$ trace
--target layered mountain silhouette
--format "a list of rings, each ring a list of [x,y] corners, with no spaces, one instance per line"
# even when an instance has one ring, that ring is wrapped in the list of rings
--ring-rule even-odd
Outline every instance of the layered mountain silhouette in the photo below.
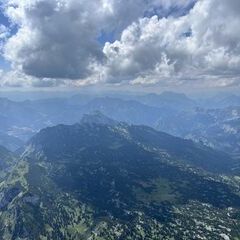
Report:
[[[200,142],[213,148],[227,152],[236,158],[240,157],[239,132],[239,125],[240,113],[237,101],[227,101],[230,99],[238,99],[238,96],[228,96],[222,95],[202,101],[194,100],[183,94],[168,92],[160,94],[126,95],[113,94],[106,96],[100,94],[96,96],[84,94],[76,95],[69,98],[55,98],[30,101],[30,100],[19,102],[11,101],[5,98],[0,98],[0,144],[13,151],[20,147],[41,129],[60,124],[73,124],[79,121],[83,115],[96,111],[100,111],[107,116],[115,120],[127,122],[128,124],[141,125],[146,125],[167,133],[183,138],[190,139],[196,142]]]

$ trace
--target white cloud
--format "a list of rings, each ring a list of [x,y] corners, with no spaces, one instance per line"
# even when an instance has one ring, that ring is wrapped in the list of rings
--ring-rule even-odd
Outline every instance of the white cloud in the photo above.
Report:
[[[129,81],[133,83],[150,84],[165,82],[170,84],[174,83],[183,83],[190,80],[209,79],[209,81],[214,79],[215,83],[209,85],[223,85],[232,84],[240,81],[240,27],[239,3],[235,0],[223,0],[220,2],[216,0],[202,0],[197,3],[190,13],[184,16],[175,18],[170,17],[160,19],[156,16],[149,18],[142,18],[137,22],[132,24],[126,29],[123,32],[120,40],[113,43],[106,43],[103,51],[108,59],[105,70],[107,79],[114,82]]]
[[[191,0],[131,0],[127,1],[105,0],[6,0],[5,10],[11,21],[18,25],[19,31],[8,40],[5,46],[5,56],[12,64],[15,73],[22,74],[20,80],[34,86],[54,86],[68,83],[78,86],[105,82],[109,83],[152,84],[168,85],[175,86],[185,84],[205,84],[213,87],[235,85],[239,84],[240,68],[240,0],[198,0],[190,12],[188,11],[195,1]],[[105,43],[104,47],[97,40],[101,32],[112,33],[117,40],[112,43]],[[13,80],[9,81],[5,80],[5,85],[8,81],[13,84]],[[151,16],[154,12],[157,16]]]
[[[67,86],[69,81],[56,79],[52,78],[39,78],[28,75],[27,75],[21,71],[17,70],[7,71],[0,70],[0,88],[28,88],[35,87],[39,88],[48,87],[56,87]]]
[[[97,40],[102,31],[110,32],[114,31],[117,36],[130,24],[135,20],[143,15],[145,11],[151,7],[163,4],[163,1],[130,0],[126,2],[125,1],[105,0],[80,0],[30,0],[7,0],[5,7],[5,12],[12,22],[18,25],[19,29],[17,33],[9,39],[5,47],[5,56],[8,61],[12,62],[13,68],[21,70],[25,73],[36,77],[82,79],[89,77],[92,74],[90,65],[104,61],[104,55],[102,51],[102,47]]]
[[[1,88],[8,87],[25,87],[32,86],[33,78],[34,77],[28,76],[18,71],[12,71],[6,72],[2,70],[0,72],[0,86]]]
[[[97,27],[101,20],[101,16],[106,14],[99,12],[95,2],[87,1],[75,1],[71,0],[65,1],[58,1],[35,0],[31,1],[11,1],[6,11],[10,18],[19,25],[19,30],[16,35],[12,36],[7,43],[5,47],[5,58],[13,63],[13,68],[17,68],[30,75],[41,78],[43,77],[52,78],[84,78],[91,73],[88,67],[90,62],[101,61],[104,57],[100,47],[96,39],[97,35]]]
[[[8,28],[4,25],[0,24],[0,39],[2,40],[7,38],[9,34]]]
[[[0,24],[0,50],[1,52],[6,40],[10,33],[9,34],[9,29],[4,25]]]

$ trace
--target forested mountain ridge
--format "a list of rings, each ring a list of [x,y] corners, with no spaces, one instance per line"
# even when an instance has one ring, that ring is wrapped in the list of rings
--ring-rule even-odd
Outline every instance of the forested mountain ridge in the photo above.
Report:
[[[1,198],[0,235],[2,239],[132,239],[166,239],[175,238],[186,239],[194,235],[215,239],[219,239],[223,236],[240,237],[239,228],[240,224],[239,213],[240,204],[239,179],[236,174],[236,163],[229,156],[198,144],[168,135],[145,126],[130,125],[113,121],[99,113],[86,116],[79,123],[72,125],[60,125],[42,130],[28,142],[23,153],[14,169],[1,184]]]

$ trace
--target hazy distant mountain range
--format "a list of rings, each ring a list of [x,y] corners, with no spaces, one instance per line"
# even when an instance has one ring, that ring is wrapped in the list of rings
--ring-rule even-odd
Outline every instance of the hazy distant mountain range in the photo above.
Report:
[[[99,111],[108,116],[118,121],[123,121],[132,124],[146,125],[182,138],[188,138],[215,148],[223,150],[236,156],[239,156],[240,148],[240,136],[239,132],[240,110],[240,97],[234,95],[218,96],[204,100],[193,100],[185,95],[171,92],[165,92],[161,94],[131,95],[102,96],[96,97],[87,94],[77,95],[67,98],[59,98],[17,102],[11,101],[5,98],[0,99],[0,143],[11,150],[15,150],[42,128],[59,124],[72,124],[79,121],[84,114]],[[12,140],[10,145],[9,141],[10,137]]]

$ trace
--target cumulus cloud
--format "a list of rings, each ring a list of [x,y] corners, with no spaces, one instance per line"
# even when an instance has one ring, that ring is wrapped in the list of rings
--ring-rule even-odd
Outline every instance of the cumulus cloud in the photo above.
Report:
[[[0,24],[0,39],[2,40],[7,38],[9,34],[9,32],[8,28],[4,25]]]
[[[4,25],[0,24],[0,50],[1,52],[4,46],[5,42],[7,39],[10,33],[9,34],[9,29]]]
[[[0,70],[0,88],[29,88],[34,87],[39,88],[60,87],[70,85],[69,80],[65,80],[50,78],[39,78],[31,76],[26,74],[21,71],[17,70],[8,71],[6,72],[2,70]]]
[[[12,1],[8,6],[7,13],[11,20],[19,25],[19,29],[17,33],[9,39],[5,47],[5,55],[6,59],[12,62],[14,68],[19,68],[26,74],[41,78],[84,78],[91,74],[89,66],[91,62],[97,61],[101,61],[104,57],[100,47],[96,39],[98,21],[101,21],[101,15],[107,13],[99,13],[97,10],[96,2],[88,1],[44,1],[34,0],[32,1]]]
[[[132,24],[122,32],[121,39],[111,43],[106,43],[103,51],[108,59],[105,71],[110,81],[117,82],[125,80],[132,82],[133,84],[140,83],[151,84],[163,81],[171,82],[176,81],[180,83],[185,80],[200,79],[210,78],[215,75],[214,81],[219,81],[220,84],[229,82],[230,83],[239,81],[240,71],[240,29],[236,26],[240,26],[239,1],[233,0],[224,0],[220,2],[216,0],[202,0],[196,4],[189,14],[176,18],[169,17],[160,19],[156,16],[149,18],[143,18]]]
[[[20,1],[14,0],[6,0],[5,11],[11,22],[19,27],[16,34],[9,38],[4,48],[5,56],[12,64],[14,70],[32,78],[33,85],[54,86],[58,84],[66,84],[68,78],[76,86],[80,85],[100,83],[115,83],[175,85],[202,83],[212,86],[227,86],[239,84],[240,68],[240,4],[238,0],[181,0],[177,1],[171,0],[131,0],[127,1],[105,0],[24,0]],[[99,40],[102,33],[112,34],[114,40],[103,44]]]
[[[25,73],[36,77],[80,79],[83,79],[92,74],[92,65],[105,62],[104,55],[102,51],[102,47],[97,40],[102,31],[113,32],[117,36],[130,24],[145,13],[149,8],[164,5],[163,1],[156,0],[152,1],[134,0],[125,1],[105,0],[91,0],[93,1],[83,0],[79,1],[75,0],[24,0],[20,1],[16,0],[9,0],[5,5],[5,11],[11,22],[17,24],[19,28],[18,32],[10,38],[5,47],[5,56],[8,61],[12,62],[13,68],[21,70]]]
[[[16,88],[21,87],[27,87],[32,86],[33,81],[34,83],[34,78],[30,76],[28,76],[21,72],[17,71],[12,71],[6,72],[2,70],[0,70],[0,86],[1,88],[12,87]]]

